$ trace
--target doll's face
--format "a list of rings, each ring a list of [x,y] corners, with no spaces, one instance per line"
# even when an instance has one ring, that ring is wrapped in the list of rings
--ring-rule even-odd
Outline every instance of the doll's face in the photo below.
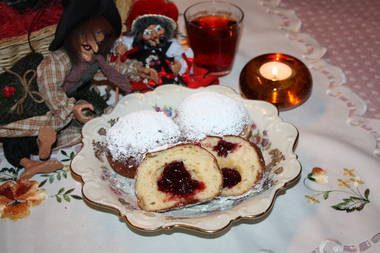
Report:
[[[86,61],[91,62],[96,54],[100,54],[104,56],[109,52],[117,36],[118,36],[114,29],[108,20],[101,16],[91,18],[75,26],[65,39],[63,47],[68,53],[73,64],[77,64],[78,62],[83,60]]]
[[[82,35],[80,38],[80,42],[81,44],[80,49],[82,58],[86,61],[91,61],[94,55],[99,52],[99,47],[100,43],[104,40],[105,36],[103,32],[100,30],[98,30],[93,33],[93,36],[88,36]]]
[[[164,37],[165,35],[165,29],[159,25],[150,25],[144,30],[143,35],[143,40],[145,40],[148,44],[152,46],[156,46],[160,44],[160,38]]]

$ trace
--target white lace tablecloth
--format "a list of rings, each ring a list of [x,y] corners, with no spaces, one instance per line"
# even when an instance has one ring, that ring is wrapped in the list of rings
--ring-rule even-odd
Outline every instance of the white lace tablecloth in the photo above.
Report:
[[[313,1],[283,0],[280,5],[294,10],[302,21],[302,30],[312,35],[324,47],[328,50],[326,60],[342,69],[346,76],[346,81],[345,85],[349,86],[360,98],[364,100],[367,108],[363,116],[370,118],[380,119],[380,77],[378,70],[380,67],[380,60],[377,53],[380,43],[380,17],[377,12],[380,8],[380,1],[374,0],[349,1],[341,0],[325,0]]]
[[[67,164],[64,169],[55,173],[33,177],[49,197],[37,206],[30,207],[30,216],[15,221],[5,218],[0,220],[0,252],[8,253],[29,252],[111,252],[115,253],[128,252],[237,252],[267,253],[328,252],[380,252],[380,185],[378,181],[380,177],[379,152],[376,148],[379,140],[380,125],[378,121],[361,118],[365,105],[345,84],[345,76],[341,70],[328,64],[323,58],[326,51],[309,35],[300,32],[301,21],[296,17],[294,11],[278,8],[279,1],[239,0],[234,2],[244,10],[245,14],[244,28],[239,50],[232,73],[220,79],[222,84],[238,89],[238,80],[241,69],[251,59],[261,54],[272,52],[280,52],[295,56],[304,62],[311,70],[314,85],[311,97],[305,104],[293,110],[279,113],[281,118],[297,127],[299,131],[299,138],[295,151],[302,166],[302,176],[299,182],[277,198],[272,211],[261,220],[240,220],[221,233],[207,235],[193,231],[178,229],[148,233],[133,229],[115,214],[95,207],[78,198],[81,194],[81,184],[73,179],[69,171],[70,160],[80,147],[78,146],[56,152],[54,156]],[[12,170],[1,154],[0,177],[3,183],[5,179],[15,177],[20,171]],[[328,184],[319,184],[310,180],[313,176],[318,179],[316,174],[311,174],[314,167],[323,168],[328,178]],[[184,10],[192,1],[181,0],[176,2],[180,10]]]

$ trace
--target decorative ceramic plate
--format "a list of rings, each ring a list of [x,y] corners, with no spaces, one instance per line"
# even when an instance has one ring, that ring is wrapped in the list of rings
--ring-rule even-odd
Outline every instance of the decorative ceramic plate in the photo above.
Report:
[[[83,147],[71,164],[74,173],[81,177],[83,182],[82,192],[85,198],[91,203],[116,210],[133,227],[147,231],[153,231],[178,227],[188,228],[209,233],[221,231],[230,225],[232,221],[242,218],[260,218],[267,214],[274,204],[277,194],[288,187],[300,177],[301,168],[293,149],[298,133],[295,127],[279,119],[277,109],[271,104],[261,101],[248,100],[244,99],[232,89],[222,86],[212,86],[196,89],[190,89],[175,85],[164,85],[151,92],[143,94],[131,94],[123,98],[111,112],[88,122],[83,129]],[[105,156],[105,133],[116,122],[118,118],[128,113],[141,110],[149,110],[164,111],[167,116],[171,117],[175,116],[175,110],[184,98],[194,93],[207,90],[220,93],[241,101],[246,106],[251,120],[252,136],[250,140],[261,149],[266,163],[266,172],[261,182],[253,189],[242,196],[230,198],[224,197],[219,197],[207,202],[165,212],[146,212],[138,207],[134,190],[134,180],[116,174],[111,168]]]

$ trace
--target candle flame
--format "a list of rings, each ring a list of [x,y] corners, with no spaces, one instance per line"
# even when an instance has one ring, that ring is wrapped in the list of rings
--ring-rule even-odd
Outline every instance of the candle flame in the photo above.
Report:
[[[278,72],[278,67],[276,66],[275,65],[272,69],[272,75],[273,75],[272,79],[273,81],[277,80],[278,73],[279,71]]]

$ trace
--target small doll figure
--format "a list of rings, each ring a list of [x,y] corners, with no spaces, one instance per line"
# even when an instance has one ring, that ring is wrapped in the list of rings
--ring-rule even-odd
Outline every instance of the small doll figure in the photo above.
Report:
[[[22,114],[18,117],[13,117],[16,113],[9,109],[11,122],[0,122],[0,140],[3,144],[5,156],[12,165],[26,168],[23,177],[30,177],[36,173],[49,172],[63,167],[59,161],[30,161],[30,156],[38,153],[41,160],[49,159],[52,148],[72,145],[81,142],[81,125],[94,117],[87,112],[101,114],[108,106],[105,99],[92,89],[92,80],[96,72],[102,72],[107,79],[126,93],[131,90],[129,79],[147,78],[148,72],[138,60],[129,60],[124,64],[111,66],[107,60],[107,55],[121,32],[121,18],[113,0],[72,0],[65,7],[64,13],[57,27],[54,39],[48,49],[52,52],[40,62],[35,72],[36,78],[32,80],[37,88],[34,94],[38,94],[39,99],[29,99],[30,94],[25,91],[26,99],[21,102],[26,109],[30,107],[27,103],[38,103],[34,108],[43,107],[37,115]],[[18,76],[23,74],[18,72]]]
[[[148,78],[138,82],[132,82],[132,91],[138,91],[145,92],[153,89],[157,86],[164,84],[177,84],[186,85],[186,77],[190,71],[190,63],[193,56],[192,50],[189,47],[186,51],[175,37],[177,26],[176,21],[178,17],[178,10],[175,5],[164,0],[137,0],[131,7],[130,14],[125,22],[128,29],[127,35],[122,37],[115,43],[113,60],[124,62],[127,59],[135,59],[142,63],[149,71]]]

